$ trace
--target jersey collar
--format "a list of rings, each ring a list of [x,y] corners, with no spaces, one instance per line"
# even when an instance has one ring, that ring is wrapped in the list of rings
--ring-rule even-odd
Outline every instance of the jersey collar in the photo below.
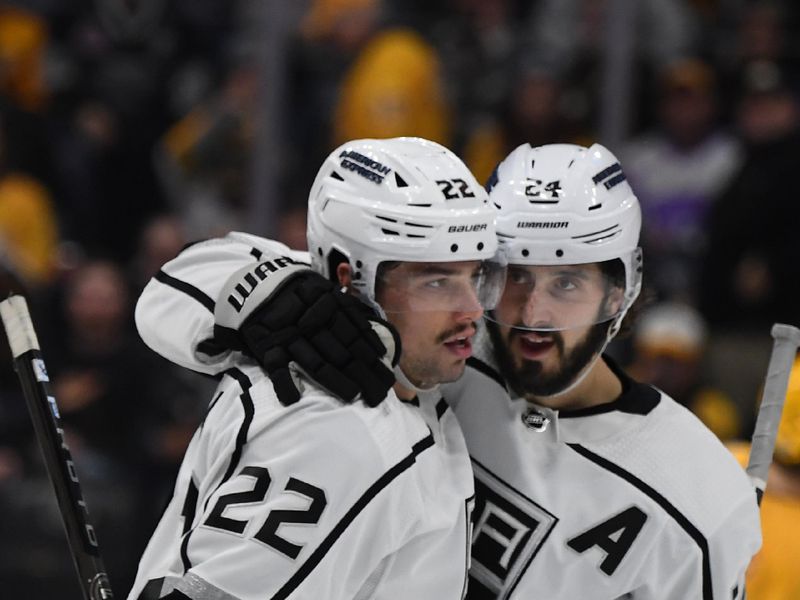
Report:
[[[612,358],[605,354],[601,357],[622,383],[622,393],[618,398],[611,402],[581,409],[559,411],[560,418],[576,418],[612,412],[616,411],[626,413],[642,415],[647,415],[657,406],[660,400],[660,394],[655,388],[638,382],[634,380],[622,370]]]

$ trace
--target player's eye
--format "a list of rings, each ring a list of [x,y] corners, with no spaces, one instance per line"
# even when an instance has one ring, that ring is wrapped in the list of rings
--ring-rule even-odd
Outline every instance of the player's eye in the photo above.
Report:
[[[535,277],[528,270],[520,268],[510,268],[508,272],[508,280],[516,285],[532,285],[535,281]]]
[[[554,283],[555,287],[558,291],[565,292],[576,290],[578,287],[578,283],[577,279],[572,277],[567,276],[563,276],[557,278]]]
[[[430,289],[435,290],[439,290],[444,289],[449,286],[449,282],[447,278],[436,278],[424,282],[424,287]]]

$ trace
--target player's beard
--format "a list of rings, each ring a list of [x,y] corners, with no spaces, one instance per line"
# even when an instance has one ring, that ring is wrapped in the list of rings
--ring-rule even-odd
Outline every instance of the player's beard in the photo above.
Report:
[[[599,352],[606,340],[609,322],[603,322],[592,325],[584,337],[571,350],[566,351],[563,337],[559,331],[548,332],[558,353],[559,365],[554,372],[544,372],[542,361],[522,359],[521,365],[516,365],[509,349],[513,338],[526,333],[527,329],[512,327],[509,332],[507,340],[503,340],[497,324],[488,320],[487,326],[494,348],[494,352],[501,374],[512,390],[521,397],[543,397],[555,395],[569,387]]]

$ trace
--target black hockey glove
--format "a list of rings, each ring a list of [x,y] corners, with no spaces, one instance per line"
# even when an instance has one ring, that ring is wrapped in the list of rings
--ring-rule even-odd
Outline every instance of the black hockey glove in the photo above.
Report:
[[[230,349],[245,351],[256,359],[269,375],[280,402],[288,406],[299,400],[300,394],[289,363],[295,363],[308,377],[345,402],[353,402],[360,396],[369,406],[377,406],[385,397],[395,380],[392,368],[400,356],[400,339],[392,326],[379,318],[370,308],[353,296],[342,292],[331,282],[307,267],[294,264],[273,271],[260,270],[267,275],[262,279],[257,277],[258,265],[242,269],[228,279],[215,313],[215,340]],[[252,290],[244,299],[241,291]]]

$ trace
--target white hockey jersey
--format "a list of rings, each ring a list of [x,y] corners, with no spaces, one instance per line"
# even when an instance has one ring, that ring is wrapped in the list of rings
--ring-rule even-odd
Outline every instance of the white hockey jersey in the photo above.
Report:
[[[442,387],[444,395],[455,411],[468,444],[476,480],[472,559],[468,598],[533,598],[540,599],[731,600],[744,597],[744,573],[760,544],[759,516],[754,489],[734,457],[693,414],[656,389],[633,381],[608,361],[623,383],[624,394],[613,403],[583,410],[558,412],[510,397],[493,364],[489,339],[484,333],[476,344],[478,350],[460,381]]]
[[[337,599],[462,599],[467,584],[469,525],[474,492],[468,452],[453,413],[440,398],[404,403],[392,392],[376,410],[362,404],[344,405],[307,382],[301,382],[302,400],[289,407],[281,406],[264,371],[242,356],[223,352],[214,366],[187,365],[207,372],[224,373],[215,396],[184,457],[172,499],[144,553],[129,600],[154,600],[175,589],[192,599],[247,600],[316,598]],[[208,313],[202,318],[187,307],[163,321],[160,340],[175,340],[170,324],[179,322],[181,326],[211,317],[206,300],[221,288],[220,270],[207,269],[181,269],[182,283],[163,272],[153,282],[165,299],[177,294]],[[208,249],[200,244],[182,254],[183,268]],[[188,292],[189,280],[198,285],[204,280],[218,283]],[[144,338],[157,347],[154,336]]]
[[[693,415],[657,390],[634,382],[618,370],[625,392],[617,402],[588,410],[560,413],[511,398],[495,369],[487,336],[481,330],[475,343],[476,353],[460,381],[441,387],[446,400],[454,409],[466,437],[475,476],[475,502],[468,599],[615,600],[619,598],[675,600],[732,600],[743,597],[743,576],[750,559],[760,545],[758,511],[752,486],[732,456]],[[245,261],[264,252],[278,252],[302,261],[303,256],[259,237],[233,234],[221,240],[192,247],[170,263],[145,290],[137,306],[137,324],[144,340],[163,356],[193,369],[216,374],[241,360],[237,353],[219,352],[207,343],[213,332],[213,301],[224,280]],[[436,394],[421,397],[422,405],[445,407]],[[403,592],[398,599],[415,597]]]

